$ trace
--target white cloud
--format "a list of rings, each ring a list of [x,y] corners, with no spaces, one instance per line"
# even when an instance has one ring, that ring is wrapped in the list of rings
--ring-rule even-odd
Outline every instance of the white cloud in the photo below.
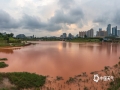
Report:
[[[0,0],[0,10],[2,10],[4,15],[2,16],[2,12],[1,11],[0,17],[4,17],[5,18],[0,20],[4,20],[8,19],[9,23],[5,23],[9,26],[6,26],[1,22],[6,22],[4,21],[0,21],[0,23],[2,23],[0,26],[0,29],[3,33],[3,31],[12,32],[16,34],[21,33],[21,31],[28,35],[31,33],[33,33],[37,35],[38,36],[45,36],[49,34],[49,36],[54,34],[59,35],[64,32],[76,34],[81,30],[87,30],[93,27],[96,29],[99,27],[104,27],[102,28],[106,29],[107,24],[111,23],[113,25],[118,25],[118,28],[120,24],[119,20],[120,20],[119,14],[120,8],[120,4],[119,6],[120,1],[118,0]],[[26,17],[23,15],[28,15],[28,17],[24,18]],[[26,27],[28,28],[23,28]]]

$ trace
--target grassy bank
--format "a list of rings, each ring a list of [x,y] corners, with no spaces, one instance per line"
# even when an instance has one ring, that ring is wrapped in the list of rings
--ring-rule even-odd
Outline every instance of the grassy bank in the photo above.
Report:
[[[9,59],[6,58],[0,58],[0,61],[5,61]]]
[[[9,65],[4,62],[0,62],[0,68],[4,68],[8,66]]]
[[[34,89],[42,87],[45,83],[46,77],[41,75],[33,74],[35,73],[21,72],[13,72],[11,73],[0,73],[0,82],[3,83],[1,82],[5,79],[3,78],[8,78],[10,82],[10,83],[14,85],[14,88],[13,90],[16,89],[15,90],[27,89],[30,88],[36,88]],[[8,90],[12,90],[13,89],[10,89],[12,87],[5,89],[5,90],[9,89]]]
[[[0,90],[17,90],[26,89],[35,88],[35,90],[38,88],[38,90],[39,90],[39,88],[43,86],[45,84],[46,78],[45,76],[34,74],[36,73],[21,72],[13,72],[11,73],[0,73],[0,83],[2,86],[1,85]],[[3,68],[9,66],[3,62],[0,62],[0,68]],[[6,83],[9,83],[9,85],[6,89],[6,86],[4,86],[4,80],[7,79],[10,81]],[[0,60],[7,60],[7,58],[0,58]]]

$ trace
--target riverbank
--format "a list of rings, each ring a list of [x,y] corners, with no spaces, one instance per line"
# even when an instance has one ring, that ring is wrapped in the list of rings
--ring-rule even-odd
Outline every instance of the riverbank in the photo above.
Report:
[[[89,73],[84,72],[74,76],[75,77],[69,77],[67,80],[60,76],[52,77],[48,75],[49,76],[44,76],[33,73],[23,72],[15,72],[7,73],[1,72],[0,75],[0,90],[119,90],[120,88],[120,60],[119,62],[111,67],[109,66],[105,66],[102,70],[98,71],[95,71],[88,74]],[[100,77],[98,80],[98,77],[96,78],[94,78],[94,74],[95,76],[99,76]],[[95,79],[95,81],[93,80]]]
[[[11,43],[5,44],[1,46],[0,47],[0,48],[9,49],[14,48],[12,49],[16,48],[19,48],[24,46],[35,45],[37,43],[33,43],[29,42],[30,43]]]
[[[34,74],[36,73],[21,72],[14,72],[10,73],[0,73],[0,90],[22,90],[26,89],[27,90],[40,90],[41,87],[45,84],[46,78],[45,76]]]
[[[58,76],[55,78],[48,76],[47,79],[46,83],[42,90],[47,90],[51,89],[56,90],[119,90],[120,88],[120,62],[118,62],[118,63],[111,67],[109,66],[105,66],[103,70],[99,71],[95,71],[90,73],[91,74],[86,74],[88,73],[84,72],[78,75],[76,75],[73,77],[69,77],[69,79],[68,80],[64,80],[64,78],[59,76],[61,78],[58,78]],[[94,78],[94,74],[95,76],[99,76],[95,78]],[[95,81],[93,80],[94,79],[95,79]],[[99,79],[97,78],[99,77]]]

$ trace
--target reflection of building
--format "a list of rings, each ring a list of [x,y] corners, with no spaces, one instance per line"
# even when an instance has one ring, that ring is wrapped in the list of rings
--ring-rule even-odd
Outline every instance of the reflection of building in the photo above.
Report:
[[[85,37],[83,36],[87,35],[87,37],[93,37],[94,35],[94,31],[95,30],[91,29],[87,31],[80,31],[79,33],[79,37]]]
[[[107,31],[103,31],[99,30],[98,32],[97,30],[97,33],[96,37],[103,37],[107,36]]]
[[[107,36],[110,36],[111,34],[111,24],[108,24],[107,29]]]
[[[117,53],[117,45],[119,44],[113,44],[112,47],[112,53],[115,54]]]
[[[72,45],[69,41],[68,46],[69,44],[69,48],[71,48],[71,44]]]
[[[109,56],[111,53],[111,47],[112,47],[110,43],[106,43],[107,55]]]
[[[112,34],[113,36],[117,36],[117,27],[118,26],[112,28]]]
[[[66,42],[63,42],[63,48],[66,48],[67,44],[66,46]]]

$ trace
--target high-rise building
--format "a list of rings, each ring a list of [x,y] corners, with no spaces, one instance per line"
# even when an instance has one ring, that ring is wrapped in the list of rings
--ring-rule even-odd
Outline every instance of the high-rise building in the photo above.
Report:
[[[97,31],[97,33],[96,37],[103,37],[107,36],[107,31],[103,30],[105,31]]]
[[[63,33],[63,38],[67,38],[67,34],[65,33]]]
[[[120,38],[120,30],[117,30],[117,34]]]
[[[70,32],[68,35],[68,39],[69,37],[70,39],[73,38],[72,34]]]
[[[80,31],[79,33],[79,37],[85,37],[83,36],[87,35],[87,37],[93,37],[94,35],[94,31],[95,30],[91,29],[87,31]]]
[[[79,37],[77,33],[76,38],[78,38]]]
[[[84,37],[86,35],[86,31],[80,31],[79,33],[79,37]]]
[[[99,31],[102,31],[102,28],[99,28]]]
[[[108,24],[107,29],[107,36],[110,36],[111,34],[111,24]]]
[[[87,31],[87,37],[93,37],[94,35],[94,31],[95,30],[91,29]]]
[[[113,36],[117,36],[117,27],[118,26],[112,28],[112,34]]]

